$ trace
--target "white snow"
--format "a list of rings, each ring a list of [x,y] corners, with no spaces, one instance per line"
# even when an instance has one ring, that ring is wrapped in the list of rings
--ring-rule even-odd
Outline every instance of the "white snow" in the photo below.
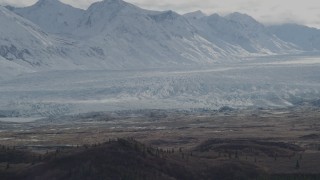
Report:
[[[222,16],[215,14],[207,16],[198,11],[183,16],[171,11],[148,11],[120,0],[106,0],[92,4],[87,10],[76,9],[57,0],[41,0],[34,5],[26,8],[0,7],[0,115],[8,117],[44,117],[74,113],[111,110],[156,108],[169,109],[211,108],[216,109],[223,106],[240,107],[286,107],[317,99],[320,95],[319,48],[318,37],[320,30],[297,26],[266,27],[247,15],[238,13]],[[310,56],[303,56],[304,52]]]
[[[3,33],[2,37],[8,39],[12,45],[17,46],[23,42],[29,42],[21,45],[20,49],[28,50],[31,54],[24,59],[38,69],[54,69],[58,70],[65,69],[137,69],[167,67],[186,65],[208,65],[216,63],[223,63],[237,61],[241,58],[292,53],[299,53],[298,47],[291,42],[283,41],[273,34],[268,29],[248,15],[236,13],[223,17],[216,14],[208,16],[199,11],[182,16],[172,11],[153,11],[145,10],[121,0],[106,0],[94,3],[86,10],[76,9],[57,0],[41,0],[31,7],[19,8],[9,7],[12,11],[22,16],[13,21],[9,17],[15,13],[7,14],[5,18],[9,19],[13,25],[19,24],[23,17],[30,21],[25,20],[21,27],[16,27],[17,31]],[[12,34],[20,34],[21,40],[13,42]],[[38,41],[39,44],[29,47],[30,42]],[[18,31],[28,30],[24,34]],[[23,39],[23,37],[29,37],[29,39]],[[33,23],[42,28],[36,27]]]
[[[62,4],[59,0],[39,0],[37,3],[29,7],[19,8],[13,8],[13,11],[17,13],[30,20],[41,27],[47,32],[52,33],[68,35],[76,28],[84,10],[78,9],[70,6],[66,4]]]
[[[40,119],[42,118],[20,118],[14,117],[16,118],[0,118],[0,122],[10,122],[21,123],[32,122]]]
[[[294,24],[284,24],[282,25],[277,25],[268,27],[269,30],[277,36],[285,41],[292,43],[299,47],[301,49],[307,51],[319,51],[320,49],[320,33],[319,29],[312,28],[300,25]]]
[[[283,64],[283,59],[272,58],[255,60],[227,65],[217,65],[213,67],[182,69],[175,69],[133,70],[129,71],[125,70],[114,71],[102,70],[85,70],[79,71],[75,70],[65,71],[39,72],[17,77],[10,80],[0,81],[0,113],[4,113],[30,117],[44,117],[65,114],[70,114],[95,111],[101,111],[135,109],[181,109],[204,108],[217,109],[223,106],[228,106],[237,108],[250,107],[286,107],[295,105],[296,103],[313,100],[320,96],[320,59],[316,57],[303,58],[299,57],[290,57]]]
[[[28,73],[35,72],[30,69],[22,66],[13,62],[7,60],[1,57],[0,58],[0,80],[6,79],[9,78],[26,73]]]

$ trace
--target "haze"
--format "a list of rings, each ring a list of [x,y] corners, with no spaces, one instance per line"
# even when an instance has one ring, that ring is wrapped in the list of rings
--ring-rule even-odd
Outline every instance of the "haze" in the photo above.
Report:
[[[227,14],[233,12],[238,12],[245,13],[253,17],[259,21],[267,25],[271,24],[294,23],[302,24],[313,27],[320,28],[320,2],[316,0],[295,1],[285,0],[271,0],[267,1],[247,0],[226,0],[222,1],[218,0],[203,0],[199,2],[198,0],[174,0],[176,1],[168,0],[159,1],[153,0],[128,0],[126,1],[147,9],[158,10],[173,10],[182,14],[185,13],[200,10],[208,14],[216,13],[221,14]],[[71,5],[75,7],[86,9],[89,5],[98,0],[60,0],[63,2]],[[26,6],[34,4],[37,0],[0,0],[0,4],[3,5]]]

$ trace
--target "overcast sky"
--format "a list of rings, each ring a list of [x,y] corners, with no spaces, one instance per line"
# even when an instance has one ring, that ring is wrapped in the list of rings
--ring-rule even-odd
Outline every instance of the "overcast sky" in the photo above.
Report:
[[[238,12],[249,14],[259,21],[265,24],[277,24],[285,22],[297,23],[320,28],[320,0],[270,0],[266,1],[262,0],[160,0],[162,1],[154,0],[126,0],[126,1],[147,9],[158,10],[173,10],[181,14],[198,10],[201,10],[207,14],[217,13],[222,15],[237,11]],[[98,0],[61,0],[61,1],[80,8],[86,9],[89,5]],[[0,0],[0,4],[3,5],[8,4],[18,6],[25,6],[33,4],[38,0]]]

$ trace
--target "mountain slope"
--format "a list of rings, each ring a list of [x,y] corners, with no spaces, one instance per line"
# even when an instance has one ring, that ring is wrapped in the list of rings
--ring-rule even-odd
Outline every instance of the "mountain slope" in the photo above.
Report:
[[[199,10],[199,11],[192,12],[184,14],[183,16],[187,18],[199,19],[205,17],[206,17],[206,13],[205,15],[202,11]]]
[[[58,0],[39,0],[37,3],[29,7],[20,8],[8,7],[9,9],[18,14],[40,26],[44,30],[50,33],[61,34],[69,34],[76,28],[81,17],[84,12],[84,10],[79,9],[75,8],[63,3]]]
[[[21,45],[18,52],[11,51],[17,59],[33,59],[30,65],[55,69],[142,69],[188,65],[206,65],[218,62],[219,63],[246,57],[282,54],[297,52],[297,45],[279,38],[268,29],[248,15],[236,13],[223,17],[216,14],[207,16],[200,12],[189,13],[183,16],[171,11],[153,11],[145,10],[121,0],[106,0],[94,3],[86,10],[76,9],[57,0],[41,0],[30,7],[20,8],[6,7],[21,16],[14,15],[18,20],[27,22],[31,21],[39,26],[38,27],[31,23],[46,44],[41,44],[37,47],[29,46],[28,39],[20,40],[25,43],[15,42],[11,45],[17,44]],[[7,32],[3,32],[2,38],[14,41],[14,35],[10,35],[8,28]],[[29,33],[20,33],[16,36],[30,37]],[[7,53],[1,53],[6,59],[11,58]],[[7,52],[11,48],[10,44],[3,48]],[[20,57],[21,52],[28,58]]]
[[[75,40],[60,37],[51,35],[42,30],[41,28],[29,21],[1,6],[0,7],[0,24],[5,24],[5,26],[1,26],[0,31],[0,56],[13,64],[17,64],[26,68],[31,68],[35,70],[48,69],[50,70],[55,69],[77,69],[85,67],[85,68],[100,67],[98,56],[89,47],[81,45]],[[90,57],[96,57],[92,58],[92,62],[87,62]]]
[[[58,1],[41,0],[31,7],[23,8],[11,8],[15,12],[39,25],[39,26],[63,37],[71,37],[77,40],[82,48],[87,49],[85,54],[86,58],[93,59],[105,67],[114,69],[133,68],[166,67],[175,65],[198,64],[204,64],[216,62],[222,62],[226,59],[233,59],[239,57],[246,57],[254,55],[284,53],[293,48],[291,45],[280,40],[272,34],[267,33],[264,27],[253,19],[248,16],[237,13],[231,15],[226,18],[214,15],[209,17],[200,12],[197,12],[182,16],[172,11],[166,11],[162,12],[145,10],[121,0],[106,0],[94,3],[85,11],[74,8]],[[83,67],[89,66],[84,61]],[[259,31],[254,33],[258,26]],[[77,59],[84,59],[78,56]],[[42,18],[38,18],[40,13]],[[198,18],[190,18],[194,16]]]
[[[13,61],[17,63],[26,65],[35,66],[39,65],[39,62],[37,60],[48,57],[55,41],[47,34],[38,27],[32,23],[11,12],[5,8],[0,6],[0,22],[5,26],[1,26],[0,31],[1,34],[0,39],[0,56],[8,60]]]
[[[17,9],[11,7],[10,9],[31,20],[44,29],[50,28],[52,26],[58,28],[53,28],[54,33],[59,35],[64,42],[66,38],[71,38],[75,40],[78,47],[69,46],[65,58],[75,62],[83,68],[90,68],[96,64],[100,68],[116,69],[131,68],[142,68],[170,66],[180,64],[198,64],[212,63],[215,59],[223,57],[222,54],[217,52],[217,49],[223,52],[223,50],[218,48],[195,33],[194,27],[183,17],[171,11],[159,12],[143,10],[133,5],[120,0],[107,0],[95,3],[88,8],[83,14],[79,15],[81,18],[71,20],[78,26],[73,30],[68,28],[66,23],[61,23],[54,18],[55,14],[60,14],[54,9],[63,9],[72,8],[56,0],[52,2],[47,0],[42,0],[30,7]],[[48,9],[54,12],[48,12],[41,14],[41,19],[38,19],[39,13]],[[77,9],[69,10],[70,14],[79,13]],[[81,49],[80,57],[77,49]],[[40,20],[46,20],[45,24]],[[72,16],[68,14],[64,16]],[[86,64],[85,60],[89,61]]]
[[[320,30],[315,28],[312,28],[305,26],[294,24],[285,24],[281,25],[277,25],[268,27],[268,29],[284,41],[290,42],[296,45],[303,50],[307,51],[311,51],[320,50]]]
[[[33,71],[29,68],[23,67],[23,66],[11,61],[9,61],[0,56],[0,80],[25,73],[31,72]]]
[[[123,1],[115,0],[104,0],[106,1],[96,3],[89,7],[81,21],[80,25],[74,34],[84,37],[94,44],[98,44],[104,53],[118,58],[118,62],[121,61],[126,65],[130,65],[131,62],[146,65],[154,63],[159,65],[172,64],[186,64],[194,62],[201,64],[211,62],[215,59],[221,57],[221,54],[217,53],[215,45],[208,42],[197,34],[193,26],[182,16],[172,11],[158,12],[144,10]]]
[[[257,54],[271,54],[286,53],[291,50],[295,50],[295,46],[290,43],[283,41],[270,32],[260,23],[255,20],[251,17],[247,15],[238,13],[233,13],[224,17],[214,14],[210,16],[205,16],[201,18],[188,18],[197,29],[201,35],[212,42],[220,42],[222,47],[228,46],[233,47],[236,52],[241,48],[246,51],[248,56],[250,53]]]

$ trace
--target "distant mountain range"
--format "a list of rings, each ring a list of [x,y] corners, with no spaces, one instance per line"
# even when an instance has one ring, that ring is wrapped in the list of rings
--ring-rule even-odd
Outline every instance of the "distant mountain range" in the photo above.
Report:
[[[215,14],[208,16],[199,11],[182,15],[176,13],[172,11],[155,11],[145,10],[121,0],[106,0],[94,3],[86,10],[78,9],[56,0],[40,0],[35,4],[29,7],[19,8],[9,6],[0,8],[0,21],[1,25],[0,32],[0,67],[9,67],[22,71],[28,71],[48,69],[137,69],[178,66],[195,64],[202,65],[232,61],[241,58],[260,56],[298,53],[308,51],[320,51],[320,30],[300,25],[288,24],[266,27],[248,15],[237,13],[233,13],[226,16]]]

